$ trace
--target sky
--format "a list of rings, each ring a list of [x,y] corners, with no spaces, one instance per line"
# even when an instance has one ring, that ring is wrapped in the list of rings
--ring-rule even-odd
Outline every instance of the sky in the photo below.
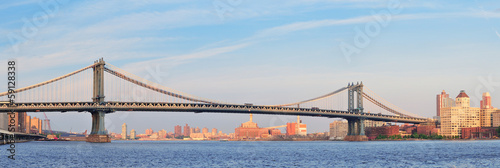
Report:
[[[483,92],[491,92],[493,106],[500,107],[500,76],[499,72],[500,52],[500,1],[485,1],[345,0],[297,0],[291,1],[207,0],[203,1],[185,0],[158,1],[154,0],[121,1],[107,1],[27,0],[27,1],[0,2],[0,64],[7,66],[8,59],[15,59],[18,64],[18,87],[28,86],[61,76],[89,65],[100,58],[111,64],[137,76],[150,78],[161,85],[201,97],[241,104],[249,102],[260,105],[281,104],[300,101],[325,94],[346,86],[350,82],[363,81],[365,86],[393,104],[405,110],[424,117],[433,117],[436,112],[436,95],[445,89],[453,98],[462,90],[466,90],[476,107]],[[106,128],[112,132],[120,132],[122,123],[127,123],[128,128],[143,134],[146,129],[173,131],[174,125],[186,125],[211,128],[217,128],[225,133],[231,133],[242,123],[248,121],[248,114],[140,113],[117,112],[106,116]],[[90,113],[46,113],[54,130],[82,132],[91,128]],[[295,121],[297,116],[254,115],[254,121],[262,127],[276,126]],[[302,117],[303,122],[308,125],[308,133],[328,131],[328,124],[336,119]],[[7,88],[7,79],[0,78],[0,88]],[[43,118],[43,114],[31,113],[29,115]],[[6,74],[6,68],[0,68],[0,74]]]

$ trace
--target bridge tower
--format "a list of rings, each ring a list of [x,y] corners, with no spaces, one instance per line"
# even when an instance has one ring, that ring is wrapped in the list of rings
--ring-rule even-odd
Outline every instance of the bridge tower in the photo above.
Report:
[[[87,139],[87,142],[105,143],[110,142],[111,140],[105,129],[105,125],[104,123],[105,119],[105,115],[107,111],[98,109],[99,110],[94,110],[90,112],[92,116],[92,127],[91,132]],[[93,78],[93,102],[96,103],[103,104],[105,96],[104,95],[104,70],[105,62],[102,58],[94,62],[93,73],[94,71]]]
[[[363,82],[355,84],[354,83],[348,84],[348,110],[349,112],[362,114],[364,109],[363,106]],[[348,122],[348,136],[344,137],[346,141],[366,141],[367,139],[366,134],[365,136],[364,121],[365,119],[362,117],[358,117],[356,118],[347,118]],[[356,103],[355,102],[355,94],[356,96]]]

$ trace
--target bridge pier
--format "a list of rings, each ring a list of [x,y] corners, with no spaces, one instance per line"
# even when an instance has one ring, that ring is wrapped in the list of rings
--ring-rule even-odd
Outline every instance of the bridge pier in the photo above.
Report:
[[[108,143],[112,141],[110,137],[105,129],[105,123],[104,125],[106,111],[100,110],[90,112],[92,116],[92,127],[91,134],[87,138],[87,142],[104,143]],[[105,63],[102,58],[95,62],[95,65],[93,69],[94,73],[93,92],[93,101],[100,104],[104,104],[104,69]]]
[[[348,134],[344,139],[344,141],[368,141],[368,139],[366,135],[365,134],[364,123],[364,119],[347,119],[348,121]]]
[[[361,84],[349,84],[348,87],[348,107],[349,112],[362,114],[364,109],[363,106],[363,84],[361,81]],[[368,139],[366,135],[365,136],[364,118],[348,118],[348,135],[343,139],[346,141],[367,141]],[[355,108],[355,96],[354,92],[356,92],[356,102],[357,108]]]
[[[106,113],[103,111],[93,111],[95,112],[91,112],[92,118],[92,127],[90,135],[87,138],[87,142],[102,143],[107,143],[111,142],[111,139],[107,133],[107,132],[105,129],[105,123],[104,125],[105,118],[104,118]]]

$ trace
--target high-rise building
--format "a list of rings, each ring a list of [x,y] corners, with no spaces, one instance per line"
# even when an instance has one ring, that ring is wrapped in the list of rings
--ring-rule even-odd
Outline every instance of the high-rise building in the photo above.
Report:
[[[0,113],[0,130],[8,130],[9,121],[9,117],[7,113]]]
[[[300,116],[297,116],[297,122],[293,123],[287,123],[286,132],[287,130],[286,135],[290,136],[291,135],[297,135],[306,136],[307,134],[307,126],[306,124],[302,124],[302,121],[300,120]]]
[[[347,136],[348,128],[348,122],[345,120],[341,120],[343,121],[335,121],[331,123],[330,124],[330,138],[333,139],[342,139],[346,137]]]
[[[194,132],[197,133],[201,133],[200,128],[198,127],[196,127]]]
[[[174,128],[174,135],[175,137],[179,137],[183,135],[182,132],[182,126],[176,125]]]
[[[498,111],[492,113],[492,127],[500,127],[500,110],[496,110]]]
[[[130,132],[130,138],[131,140],[135,140],[136,138],[136,132],[133,128]]]
[[[14,122],[14,132],[19,132],[26,133],[27,131],[26,120],[27,116],[26,112],[16,112],[13,114]]]
[[[441,134],[445,136],[461,136],[461,128],[474,127],[480,127],[480,108],[470,107],[470,99],[468,95],[462,90],[456,98],[455,106],[451,107],[446,107],[441,109]]]
[[[190,136],[190,132],[191,132],[190,128],[187,123],[184,127],[184,134],[183,134],[185,137],[189,137]]]
[[[42,128],[41,130],[42,124],[42,120],[36,117],[33,117],[31,120],[31,124],[30,129],[31,127],[31,133],[41,134],[42,132]]]
[[[166,138],[167,135],[167,131],[163,129],[160,131],[158,131],[158,138],[162,139],[160,138]]]
[[[217,129],[215,128],[213,128],[211,134],[212,132],[212,136],[216,136],[218,133]]]
[[[25,118],[26,116],[25,121],[25,133],[30,134],[31,132],[31,117],[25,113],[26,114]]]
[[[127,126],[125,122],[122,126],[122,131],[121,136],[122,138],[120,139],[127,139]]]
[[[207,134],[208,132],[208,128],[204,127],[202,130],[203,135],[204,134]]]
[[[145,133],[148,137],[149,136],[153,134],[155,132],[151,129],[153,128],[150,128],[146,130]]]
[[[492,119],[492,113],[498,111],[498,109],[493,107],[491,104],[491,97],[489,93],[487,92],[482,94],[484,95],[483,96],[480,105],[481,105],[480,114],[480,119],[481,127],[492,127],[493,122]]]
[[[441,94],[437,95],[437,114],[436,114],[439,118],[441,115],[441,109],[444,108],[456,106],[453,104],[455,103],[454,100],[449,97],[449,94],[446,93],[444,89]]]
[[[485,92],[487,93],[483,93],[482,100],[480,102],[481,108],[484,109],[491,109],[493,108],[491,104],[491,97],[489,92]]]

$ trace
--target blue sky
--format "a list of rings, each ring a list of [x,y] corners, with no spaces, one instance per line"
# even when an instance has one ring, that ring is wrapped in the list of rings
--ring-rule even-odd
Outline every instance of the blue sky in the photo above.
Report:
[[[148,76],[148,69],[159,69],[156,82],[168,87],[202,97],[236,103],[275,104],[299,101],[324,94],[345,86],[348,82],[361,81],[370,89],[394,104],[410,112],[427,117],[435,116],[435,95],[446,89],[454,98],[464,88],[473,99],[486,91],[492,92],[493,106],[500,106],[500,78],[497,65],[500,60],[500,3],[496,1],[418,1],[412,0],[390,1],[358,0],[354,1],[340,0],[252,1],[245,0],[235,1],[217,0],[195,1],[184,0],[160,1],[149,0],[137,1],[35,1],[4,2],[0,3],[0,63],[14,57],[19,63],[20,88],[60,76],[91,64],[95,60],[102,57],[108,62],[138,76]],[[115,113],[107,116],[108,130],[118,132],[123,121],[141,133],[147,128],[173,130],[173,126],[188,124],[201,127],[217,128],[225,132],[233,132],[235,127],[248,120],[248,115],[174,113]],[[82,131],[90,129],[90,113],[50,113],[53,129]],[[296,120],[294,116],[255,115],[255,121],[261,126],[273,126]],[[327,131],[330,119],[303,117],[303,121],[308,125],[309,132]],[[363,41],[362,45],[356,45],[357,30],[363,33],[370,33],[369,42]],[[387,12],[391,18],[385,26],[377,22],[376,16]],[[358,52],[348,56],[342,50],[342,43],[356,47]],[[391,13],[389,6],[396,6],[397,12]],[[0,86],[6,88],[6,81],[2,77]],[[7,73],[3,67],[0,73]]]

